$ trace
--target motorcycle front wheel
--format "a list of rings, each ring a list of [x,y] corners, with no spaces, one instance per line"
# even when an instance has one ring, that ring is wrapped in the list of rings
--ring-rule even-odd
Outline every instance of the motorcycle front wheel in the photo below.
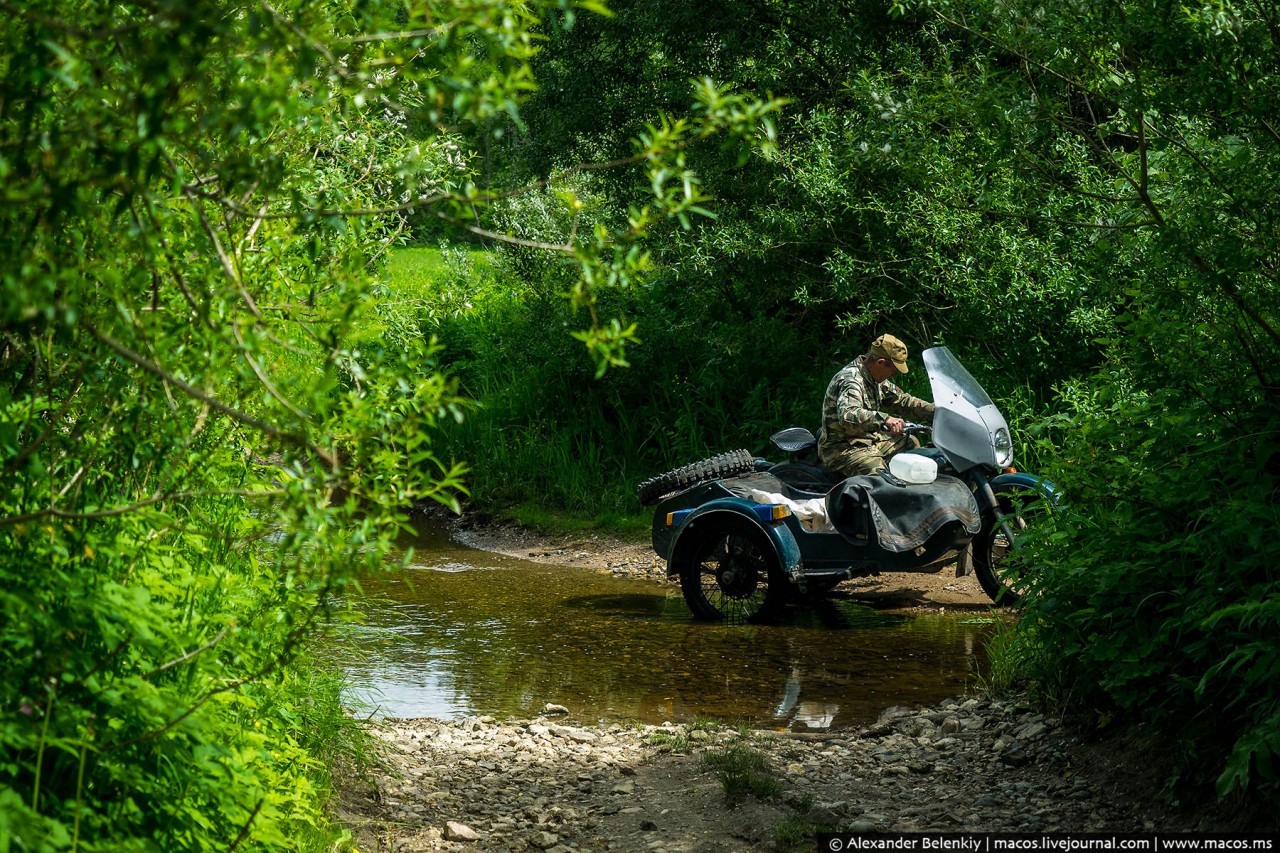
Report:
[[[699,619],[719,621],[735,625],[769,621],[776,616],[785,604],[790,583],[779,567],[776,551],[763,532],[744,519],[730,518],[701,522],[705,526],[697,532],[697,538],[678,567],[682,593],[693,615]]]
[[[1027,580],[1020,564],[1014,555],[1019,536],[1028,530],[1035,517],[1046,512],[1045,497],[1035,490],[1015,485],[1004,485],[992,487],[999,505],[998,511],[984,513],[981,530],[970,544],[973,570],[983,590],[996,604],[1012,606],[1021,599]]]

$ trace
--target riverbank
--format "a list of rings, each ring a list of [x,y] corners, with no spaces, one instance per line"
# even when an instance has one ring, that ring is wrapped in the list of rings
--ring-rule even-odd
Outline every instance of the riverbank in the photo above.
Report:
[[[347,782],[336,805],[336,815],[356,831],[360,851],[639,851],[705,853],[757,850],[812,850],[812,833],[822,828],[846,831],[1178,831],[1231,829],[1237,814],[1181,810],[1162,795],[1164,774],[1158,757],[1173,750],[1157,745],[1138,746],[1119,735],[1103,740],[1021,699],[976,693],[925,707],[888,709],[874,725],[842,731],[795,733],[702,724],[648,726],[598,723],[575,718],[573,707],[550,706],[540,719],[383,720],[373,723],[378,768],[371,778]],[[473,547],[542,562],[666,583],[664,566],[643,543],[625,542],[603,535],[545,536],[515,526],[462,520],[454,524],[456,538]],[[843,584],[840,593],[879,601],[881,606],[910,610],[989,609],[977,584],[945,574],[886,576]],[[736,781],[727,788],[720,775],[737,769]]]
[[[1153,762],[1124,762],[1114,743],[1088,742],[1060,719],[1015,700],[978,695],[917,709],[889,708],[876,724],[859,730],[801,734],[710,726],[595,726],[575,722],[571,709],[553,707],[539,720],[389,720],[376,724],[381,772],[371,781],[348,786],[337,814],[357,831],[360,851],[622,851],[701,853],[770,850],[811,850],[814,831],[983,832],[1173,832],[1230,828],[1222,818],[1180,812],[1160,798]],[[720,776],[725,769],[742,771],[728,786]]]

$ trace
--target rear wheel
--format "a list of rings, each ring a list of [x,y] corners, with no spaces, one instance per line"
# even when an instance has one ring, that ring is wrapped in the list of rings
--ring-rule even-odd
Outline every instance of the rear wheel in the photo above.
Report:
[[[1022,486],[1007,485],[993,487],[999,506],[998,512],[984,512],[982,529],[971,543],[972,567],[984,591],[996,604],[1011,605],[1018,603],[1025,589],[1027,581],[1022,564],[1014,555],[1019,537],[1028,530],[1035,517],[1046,512],[1046,498],[1039,492]]]
[[[699,462],[690,464],[645,481],[637,486],[637,495],[642,505],[655,505],[665,495],[688,488],[703,482],[750,473],[755,470],[755,459],[749,452],[743,449],[724,453]]]
[[[765,621],[777,615],[785,603],[790,582],[779,567],[776,551],[763,532],[745,519],[727,518],[699,522],[701,529],[689,530],[698,537],[680,560],[679,571],[682,593],[693,615],[701,619],[723,621],[729,624],[743,624]]]

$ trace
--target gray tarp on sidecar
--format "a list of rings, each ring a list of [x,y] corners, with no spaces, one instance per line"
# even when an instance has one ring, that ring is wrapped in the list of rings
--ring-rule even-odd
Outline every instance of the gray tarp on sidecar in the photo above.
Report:
[[[970,537],[980,531],[981,521],[976,500],[966,485],[957,478],[940,474],[933,483],[900,486],[874,475],[849,477],[826,495],[827,514],[831,522],[840,533],[853,539],[865,539],[869,532],[868,525],[874,525],[881,549],[894,552],[906,552],[922,546],[948,522],[959,521]]]

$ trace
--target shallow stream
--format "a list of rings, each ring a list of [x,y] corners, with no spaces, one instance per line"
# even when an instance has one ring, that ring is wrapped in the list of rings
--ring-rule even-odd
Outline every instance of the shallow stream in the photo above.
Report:
[[[365,580],[364,620],[337,649],[361,699],[379,714],[396,717],[537,716],[548,702],[568,707],[576,721],[692,722],[701,718],[801,731],[864,725],[889,706],[934,702],[961,692],[985,661],[981,646],[994,625],[972,615],[911,615],[879,611],[837,594],[812,606],[792,606],[780,626],[733,627],[693,622],[676,584],[614,577],[607,573],[540,564],[471,549],[452,541],[444,530],[427,526],[404,544],[413,548],[410,569]]]

